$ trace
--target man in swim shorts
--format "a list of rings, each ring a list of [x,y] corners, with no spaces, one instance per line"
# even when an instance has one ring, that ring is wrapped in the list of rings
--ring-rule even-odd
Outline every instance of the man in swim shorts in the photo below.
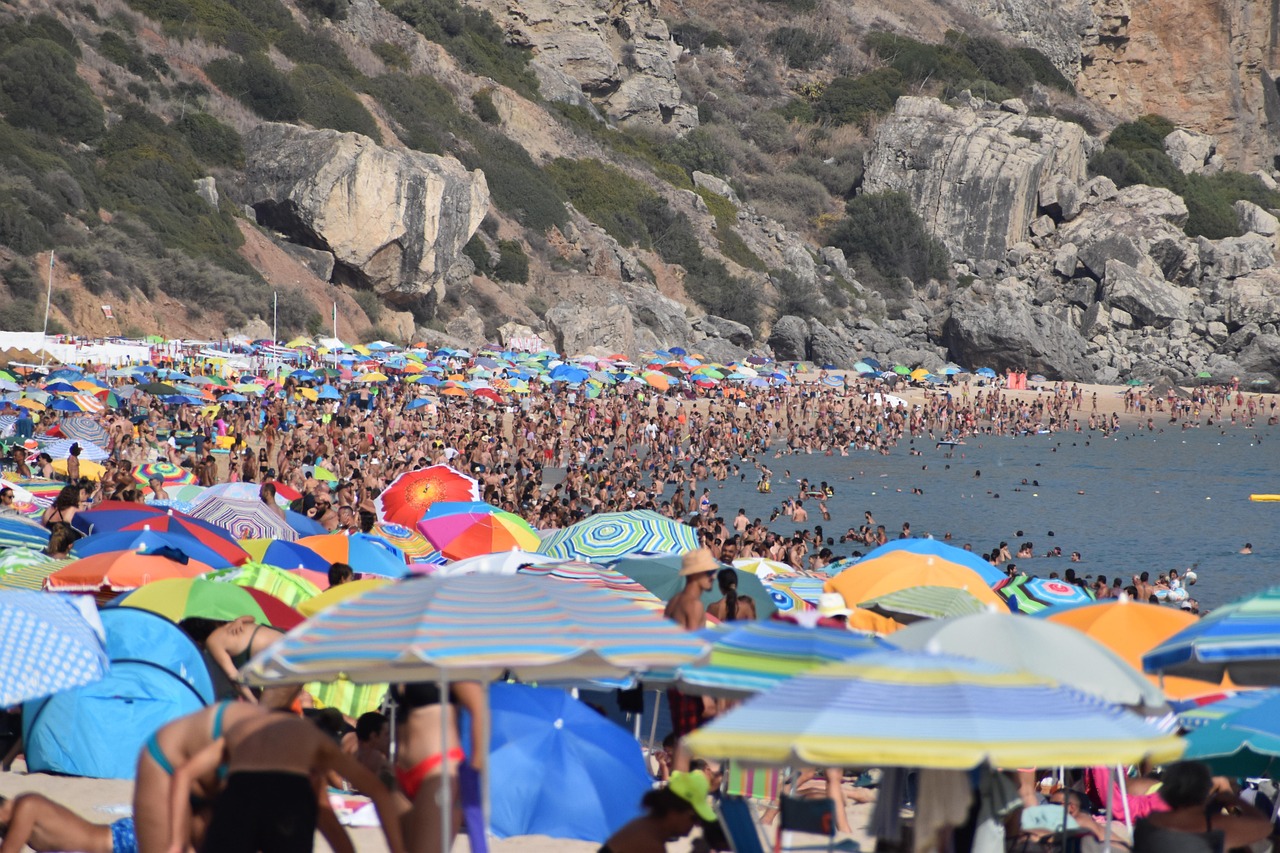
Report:
[[[57,851],[80,851],[84,853],[137,853],[138,846],[132,817],[122,818],[110,824],[91,823],[65,807],[40,794],[26,793],[11,800],[0,798],[0,834],[3,838],[3,849],[17,851],[27,846],[38,853]]]

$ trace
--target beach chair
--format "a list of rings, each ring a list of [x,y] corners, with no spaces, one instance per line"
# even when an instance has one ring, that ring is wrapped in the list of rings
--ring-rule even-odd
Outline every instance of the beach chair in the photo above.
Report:
[[[776,849],[777,853],[800,853],[804,851],[844,851],[848,853],[857,853],[860,849],[859,845],[851,839],[845,839],[837,843],[835,839],[836,827],[835,802],[827,798],[812,799],[787,795],[782,795],[779,799],[778,831]],[[827,837],[826,845],[796,844],[793,835],[798,832]]]
[[[733,853],[766,853],[766,849],[749,802],[741,796],[733,795],[725,795],[720,798],[715,807],[721,823]]]

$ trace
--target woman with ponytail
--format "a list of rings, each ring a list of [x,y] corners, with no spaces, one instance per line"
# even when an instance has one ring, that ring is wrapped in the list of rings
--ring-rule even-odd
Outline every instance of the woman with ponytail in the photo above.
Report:
[[[723,622],[742,620],[755,620],[758,612],[751,596],[740,596],[737,590],[738,578],[736,569],[724,568],[717,573],[717,582],[723,598],[708,606],[707,613]]]

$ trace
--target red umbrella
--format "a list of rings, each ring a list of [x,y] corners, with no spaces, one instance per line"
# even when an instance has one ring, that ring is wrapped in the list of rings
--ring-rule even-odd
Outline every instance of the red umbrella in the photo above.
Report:
[[[474,501],[479,499],[479,485],[477,481],[445,465],[434,465],[429,467],[404,473],[389,485],[377,498],[376,504],[381,520],[413,529],[433,504],[444,501]]]
[[[127,531],[142,530],[150,530],[158,532],[170,532],[194,538],[209,548],[219,553],[234,565],[240,565],[248,559],[248,554],[239,545],[230,532],[180,513],[167,513],[165,514],[140,518],[118,529]]]
[[[277,494],[290,502],[298,500],[302,498],[302,494],[292,487],[277,480],[270,481],[275,489]]]

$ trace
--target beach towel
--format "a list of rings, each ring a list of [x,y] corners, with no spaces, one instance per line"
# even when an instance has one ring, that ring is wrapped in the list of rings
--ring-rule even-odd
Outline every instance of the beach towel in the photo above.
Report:
[[[780,788],[780,772],[776,769],[755,768],[745,767],[739,762],[729,761],[726,766],[725,775],[725,793],[735,796],[765,800],[772,803],[777,801]]]
[[[1107,786],[1112,785],[1112,814],[1122,818],[1126,816],[1125,801],[1128,805],[1128,818],[1131,822],[1155,812],[1169,811],[1169,807],[1156,792],[1140,795],[1132,794],[1122,797],[1120,787],[1113,779],[1110,768],[1104,767],[1094,767],[1086,769],[1085,780],[1085,789],[1096,810],[1105,808],[1107,797]]]

